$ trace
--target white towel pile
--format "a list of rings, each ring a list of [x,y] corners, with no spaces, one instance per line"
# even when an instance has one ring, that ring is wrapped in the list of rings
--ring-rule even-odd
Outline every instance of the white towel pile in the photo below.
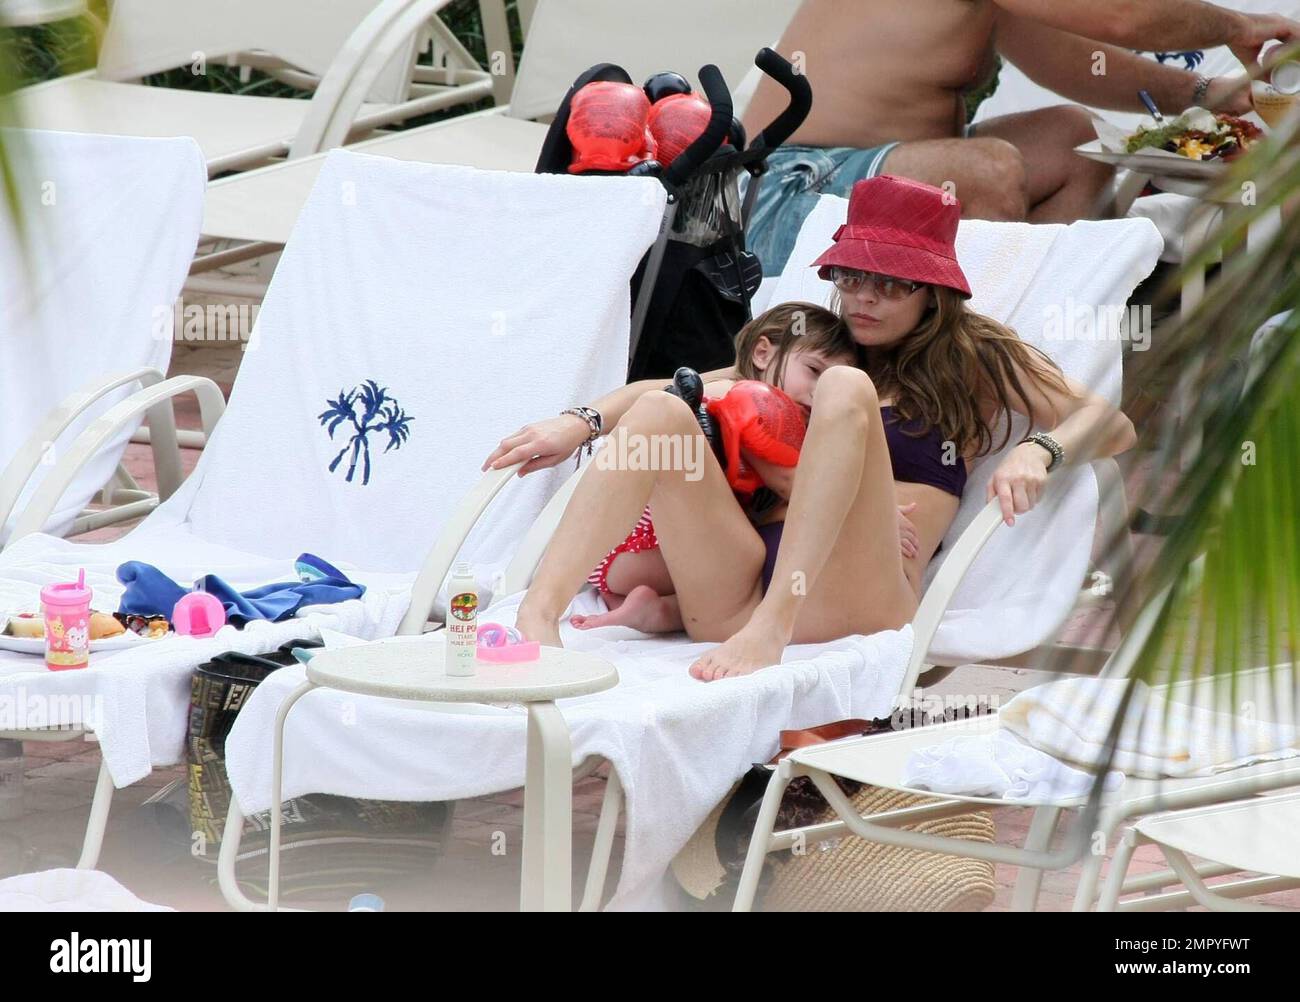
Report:
[[[1164,700],[1143,683],[1135,681],[1111,763],[1112,767],[1134,778],[1177,778],[1208,775],[1250,764],[1300,755],[1295,726],[1217,712],[1204,706]],[[1000,710],[1000,724],[1033,746],[1063,762],[1093,770],[1103,759],[1109,732],[1120,710],[1128,682],[1121,679],[1070,678],[1049,683],[1021,692]]]
[[[999,729],[990,734],[960,736],[914,752],[904,765],[902,786],[946,794],[957,794],[1027,802],[1062,801],[1086,796],[1095,782],[1095,775],[1069,766],[1033,747],[1005,729]],[[1108,774],[1106,788],[1111,791],[1123,783],[1123,774],[1113,771]]]
[[[175,909],[142,901],[108,874],[101,871],[63,868],[16,876],[0,881],[0,912],[167,912]]]
[[[16,204],[22,207],[23,232],[18,234],[7,211],[0,211],[0,421],[0,472],[54,407],[67,396],[114,375],[148,367],[166,371],[171,353],[173,303],[183,284],[198,240],[206,178],[204,161],[194,140],[102,136],[5,129],[2,138],[13,169]],[[127,427],[85,466],[65,493],[45,529],[62,535],[115,469],[134,427]],[[106,395],[45,449],[47,459],[60,457],[89,422],[136,388],[133,384]],[[48,462],[36,469],[14,508],[14,517],[50,470]],[[15,519],[0,525],[0,546]]]

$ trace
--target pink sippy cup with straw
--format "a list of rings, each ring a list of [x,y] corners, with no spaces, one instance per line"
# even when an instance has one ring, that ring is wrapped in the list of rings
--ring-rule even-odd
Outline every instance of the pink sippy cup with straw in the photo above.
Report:
[[[77,582],[48,585],[42,588],[41,599],[46,641],[46,665],[49,670],[63,670],[84,668],[88,666],[90,634],[90,604],[93,590],[85,585],[85,572],[83,567]]]

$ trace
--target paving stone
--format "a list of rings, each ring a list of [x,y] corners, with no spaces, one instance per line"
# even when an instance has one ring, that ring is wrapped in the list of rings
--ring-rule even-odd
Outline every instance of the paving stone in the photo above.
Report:
[[[34,768],[26,768],[26,775],[28,782],[39,779],[47,779],[58,780],[63,779],[84,781],[94,785],[99,773],[99,760],[88,761],[79,759],[53,761]]]

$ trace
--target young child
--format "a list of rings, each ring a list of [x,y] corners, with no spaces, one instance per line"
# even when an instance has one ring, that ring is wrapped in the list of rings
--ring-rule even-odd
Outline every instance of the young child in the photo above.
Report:
[[[807,303],[789,303],[773,308],[748,323],[737,336],[735,372],[738,380],[757,380],[778,387],[797,403],[810,410],[817,382],[822,372],[834,365],[858,365],[859,351],[843,321],[835,313]],[[605,557],[588,579],[600,592],[610,611],[596,616],[571,616],[570,624],[581,630],[621,624],[649,633],[676,632],[683,628],[671,578],[656,539],[648,507],[626,540]],[[706,395],[715,399],[725,394],[733,382],[718,382],[706,386]],[[779,517],[779,508],[764,512],[764,521]]]

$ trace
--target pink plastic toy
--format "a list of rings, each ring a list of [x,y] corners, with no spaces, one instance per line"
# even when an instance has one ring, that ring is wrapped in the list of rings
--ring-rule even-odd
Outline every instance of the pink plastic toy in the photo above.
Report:
[[[517,630],[495,623],[484,623],[479,626],[476,656],[478,660],[491,663],[520,663],[538,660],[540,656],[540,643],[535,641],[524,641]]]
[[[199,638],[211,637],[226,624],[227,618],[224,606],[217,597],[207,592],[197,591],[186,594],[175,605],[171,618],[174,631],[179,635],[187,635]]]
[[[40,590],[45,632],[47,669],[54,671],[84,668],[88,666],[90,634],[89,623],[92,589],[85,585],[85,572],[83,567],[77,582],[47,585]]]

